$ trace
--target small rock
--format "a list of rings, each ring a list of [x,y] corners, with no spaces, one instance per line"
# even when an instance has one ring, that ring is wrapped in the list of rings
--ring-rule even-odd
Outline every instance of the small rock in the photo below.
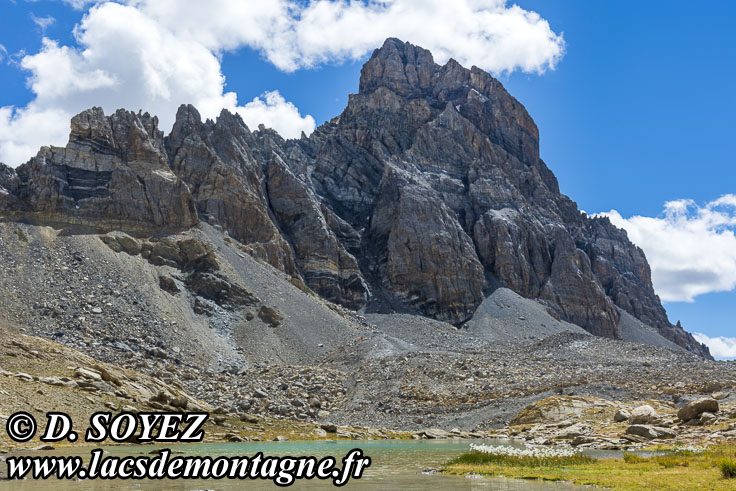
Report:
[[[699,423],[703,426],[708,426],[714,424],[717,420],[717,418],[715,414],[709,412],[705,412],[700,415]]]
[[[336,433],[338,429],[336,425],[330,423],[326,423],[321,425],[320,424],[321,430],[322,429],[329,433]]]
[[[617,422],[621,422],[628,421],[631,416],[631,415],[627,410],[623,409],[619,409],[615,414],[614,417],[614,421]]]
[[[259,422],[259,418],[255,416],[248,414],[241,414],[239,418],[240,418],[240,421],[249,423],[254,424],[258,423]]]
[[[559,439],[572,439],[576,437],[581,436],[589,435],[592,431],[591,427],[583,423],[576,423],[557,432],[554,436]]]

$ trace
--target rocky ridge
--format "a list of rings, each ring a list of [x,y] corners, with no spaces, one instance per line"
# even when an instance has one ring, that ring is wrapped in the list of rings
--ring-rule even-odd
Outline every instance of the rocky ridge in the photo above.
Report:
[[[34,159],[15,170],[0,165],[0,212],[6,218],[101,232],[120,230],[139,237],[186,230],[204,221],[222,228],[250,254],[296,279],[326,299],[353,309],[421,314],[462,327],[493,289],[502,286],[543,304],[554,316],[602,337],[624,338],[618,326],[624,311],[675,344],[708,358],[708,350],[680,327],[671,324],[653,288],[649,266],[642,251],[606,219],[585,217],[571,200],[560,193],[556,179],[539,156],[538,129],[522,105],[495,79],[476,67],[466,69],[453,60],[440,67],[427,50],[390,38],[362,68],[359,93],[351,95],[345,111],[307,137],[285,141],[271,129],[250,130],[237,115],[223,111],[216,121],[203,121],[193,106],[180,107],[171,135],[164,137],[154,116],[120,110],[107,117],[96,107],[74,117],[67,147],[44,147]]]

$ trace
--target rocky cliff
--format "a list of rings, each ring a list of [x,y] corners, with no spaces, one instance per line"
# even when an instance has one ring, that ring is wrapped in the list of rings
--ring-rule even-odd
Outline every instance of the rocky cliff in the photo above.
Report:
[[[298,279],[325,298],[354,309],[418,313],[462,326],[495,288],[503,286],[545,305],[552,316],[577,324],[595,335],[619,339],[621,312],[627,312],[682,347],[709,358],[708,350],[683,329],[670,323],[652,285],[649,267],[643,252],[605,218],[587,218],[568,197],[561,194],[555,177],[539,156],[539,137],[536,125],[523,106],[490,75],[475,67],[466,69],[453,60],[440,67],[427,50],[390,38],[362,68],[359,93],[351,95],[344,113],[299,140],[284,140],[271,129],[249,130],[240,117],[224,111],[215,121],[203,121],[194,106],[181,106],[172,133],[164,139],[155,117],[120,110],[107,118],[95,107],[73,118],[70,140],[65,148],[44,147],[35,158],[15,171],[0,165],[0,213],[8,218],[81,225],[101,231],[120,230],[139,235],[190,228],[202,220],[222,227],[251,254]]]

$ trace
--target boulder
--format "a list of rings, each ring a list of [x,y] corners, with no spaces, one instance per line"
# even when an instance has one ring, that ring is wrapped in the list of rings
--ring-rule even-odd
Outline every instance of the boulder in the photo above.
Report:
[[[335,424],[329,423],[324,423],[320,425],[321,429],[329,433],[336,433],[338,429],[338,428]]]
[[[159,285],[161,289],[173,295],[179,294],[180,290],[176,283],[171,277],[164,275],[159,275]]]
[[[586,435],[580,435],[573,438],[570,444],[573,446],[577,446],[589,444],[594,443],[598,441],[598,439],[594,437]]]
[[[95,381],[102,381],[102,375],[93,369],[80,367],[75,370],[74,376],[78,378],[83,378]]]
[[[652,406],[648,405],[644,405],[636,408],[632,411],[629,419],[629,423],[633,425],[642,425],[650,424],[655,422],[660,418],[656,411]]]
[[[700,417],[705,412],[716,413],[719,409],[719,404],[717,400],[713,398],[707,397],[691,401],[686,404],[678,411],[677,416],[681,421],[686,422]]]
[[[666,428],[648,425],[636,424],[628,427],[626,431],[626,435],[633,435],[645,438],[649,440],[668,438],[674,438],[676,435],[674,431]]]
[[[545,424],[558,423],[570,419],[576,419],[586,410],[597,407],[602,408],[612,406],[612,402],[592,397],[572,396],[551,396],[528,405],[511,421],[511,425],[532,424]]]
[[[440,429],[432,428],[434,429],[427,429],[418,433],[423,436],[427,439],[446,439],[452,437],[451,433]]]
[[[572,425],[562,429],[557,432],[554,436],[559,439],[572,439],[581,436],[589,435],[592,431],[592,428],[588,425],[579,422]]]
[[[266,323],[272,327],[278,327],[283,319],[283,316],[280,312],[273,308],[263,305],[260,309],[258,313],[258,317],[265,323]]]

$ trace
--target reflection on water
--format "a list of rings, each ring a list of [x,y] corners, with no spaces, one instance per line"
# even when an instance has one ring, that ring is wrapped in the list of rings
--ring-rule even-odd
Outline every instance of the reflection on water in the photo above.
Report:
[[[501,490],[508,491],[531,490],[549,491],[579,489],[571,485],[489,478],[475,479],[437,474],[429,475],[421,473],[424,469],[438,468],[450,459],[468,450],[468,442],[464,441],[311,441],[269,442],[226,444],[204,444],[166,447],[188,455],[231,456],[246,456],[261,452],[265,455],[289,455],[293,456],[312,455],[319,457],[330,455],[341,458],[353,448],[361,448],[364,454],[372,458],[372,463],[360,480],[351,480],[344,489],[377,490],[397,489],[404,490],[448,489],[467,490]],[[0,482],[0,490],[10,489],[24,491],[53,489],[59,491],[141,490],[170,490],[181,491],[204,490],[278,489],[273,483],[262,481],[195,480],[135,481],[103,481],[99,480],[76,482],[54,480],[37,482],[25,479],[25,481]],[[110,456],[120,456],[150,453],[154,446],[107,447]],[[290,489],[333,489],[331,481],[301,481],[296,482]],[[44,453],[51,455],[89,455],[89,449],[59,450]]]

